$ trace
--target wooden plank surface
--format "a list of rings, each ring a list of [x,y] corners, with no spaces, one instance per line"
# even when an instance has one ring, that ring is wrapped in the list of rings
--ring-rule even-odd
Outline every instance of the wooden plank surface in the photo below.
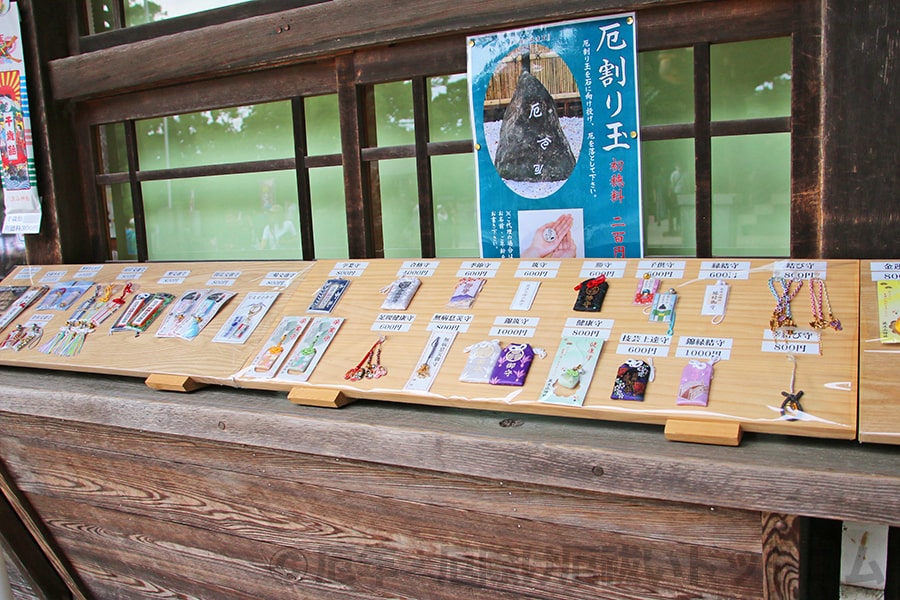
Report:
[[[5,436],[0,442],[0,454],[13,470],[18,481],[97,596],[141,588],[213,598],[271,598],[292,590],[314,597],[362,597],[385,594],[400,597],[457,598],[669,598],[674,590],[688,597],[701,597],[711,589],[732,599],[761,597],[762,575],[759,513],[613,497],[606,494],[545,488],[494,479],[480,479],[306,455],[69,422],[65,424],[3,417]]]
[[[360,261],[241,263],[151,263],[140,281],[143,290],[180,292],[202,286],[216,271],[239,270],[243,273],[231,290],[241,293],[260,290],[259,281],[269,272],[300,272],[244,346],[209,342],[243,296],[239,294],[194,341],[153,338],[157,325],[138,338],[128,334],[90,335],[81,354],[71,358],[40,354],[35,350],[0,353],[0,364],[95,372],[140,377],[159,375],[189,377],[196,382],[285,391],[296,389],[340,391],[345,397],[665,425],[668,420],[739,424],[744,431],[852,439],[856,437],[858,262],[830,260],[827,264],[828,295],[835,313],[843,323],[843,331],[821,330],[819,343],[792,342],[795,354],[762,351],[775,301],[767,286],[776,262],[751,260],[747,278],[731,280],[727,316],[719,326],[700,314],[708,279],[701,277],[702,260],[621,261],[600,313],[574,312],[574,286],[584,279],[583,270],[599,261],[562,260],[542,278],[517,276],[528,261],[513,259],[490,261],[436,260],[405,315],[414,319],[408,331],[376,331],[384,289],[408,266],[424,261],[374,260]],[[311,316],[306,309],[319,288],[336,273],[352,273],[350,287],[330,315],[346,319],[308,382],[252,378],[244,373],[284,316]],[[574,319],[600,318],[609,322],[607,336],[583,407],[538,402],[563,332]],[[468,357],[465,347],[497,336],[503,344],[527,342],[548,352],[547,358],[535,360],[523,387],[462,383],[458,378]],[[683,338],[698,338],[730,347],[728,359],[716,362],[708,407],[675,405],[681,373],[690,359],[676,354]],[[436,380],[428,392],[409,392],[402,389],[419,365],[434,314],[459,314],[472,318],[467,330],[459,333]],[[660,270],[682,263],[685,269],[662,281],[662,289],[674,288],[680,296],[673,336],[667,336],[667,323],[653,323],[633,300],[641,265],[658,264]],[[654,358],[655,377],[642,403],[609,399],[618,366],[653,348],[623,342],[623,335],[651,336],[665,346],[664,355]],[[461,273],[489,273],[483,290],[471,309],[448,309],[447,303]],[[382,360],[387,376],[348,382],[344,377],[383,333]],[[530,311],[509,310],[520,281],[540,281],[540,290]],[[801,392],[805,414],[796,421],[781,413],[780,406],[792,384]],[[807,284],[792,304],[798,327],[811,332],[806,322],[812,318]],[[505,326],[512,336],[491,334],[499,320],[523,318],[538,319],[531,332]],[[154,283],[173,268],[191,272],[182,284],[162,286]],[[51,336],[67,317],[59,314],[45,328]],[[470,265],[491,262],[496,270],[467,269]],[[110,276],[116,276],[123,266],[107,265]],[[16,270],[4,283],[15,283]]]
[[[897,368],[897,361],[900,356],[900,344],[881,344],[880,337],[879,312],[877,298],[877,285],[873,273],[872,264],[882,264],[886,261],[864,260],[860,264],[860,350],[859,439],[864,442],[900,444],[900,373]],[[887,261],[892,264],[898,261]]]
[[[854,441],[785,438],[746,433],[740,448],[667,443],[658,427],[531,415],[359,401],[340,410],[295,406],[278,393],[211,387],[190,395],[160,394],[129,378],[0,367],[0,418],[34,419],[34,437],[54,419],[62,437],[70,421],[180,436],[194,442],[201,440],[323,456],[335,461],[354,460],[454,474],[635,497],[798,515],[900,525],[900,506],[896,502],[900,473],[896,447],[860,444]]]

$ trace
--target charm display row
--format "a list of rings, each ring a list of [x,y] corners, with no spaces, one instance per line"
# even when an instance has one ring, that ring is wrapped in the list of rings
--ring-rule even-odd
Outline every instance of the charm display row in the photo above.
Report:
[[[161,338],[195,339],[237,293],[213,289],[194,289],[177,296],[171,293],[138,291],[132,282],[100,284],[88,281],[72,281],[49,286],[20,286],[0,288],[0,297],[6,304],[0,316],[0,333],[4,330],[27,309],[33,306],[35,311],[29,322],[17,326],[0,344],[0,350],[9,349],[16,351],[32,348],[46,354],[73,356],[80,352],[89,336],[110,322],[108,334],[131,332],[137,335],[147,331],[169,309],[154,336]],[[212,342],[241,344],[245,343],[279,295],[274,292],[249,293],[222,325]],[[72,310],[65,323],[51,339],[45,339],[43,320],[35,315]],[[84,298],[91,289],[93,293]]]
[[[285,316],[251,363],[240,375],[245,378],[295,382],[308,381],[346,319],[338,317]],[[596,338],[563,337],[552,357],[553,362],[537,401],[570,406],[582,406],[589,390],[604,342]],[[463,349],[468,357],[458,379],[461,383],[484,384],[499,386],[524,386],[534,360],[548,358],[546,350],[521,342],[503,344],[498,340],[484,340]],[[427,392],[443,367],[445,360],[452,350],[457,333],[452,331],[433,331],[411,373],[407,373],[403,391]],[[715,360],[705,361],[689,360],[683,368],[674,401],[677,406],[707,407],[709,403]],[[654,381],[655,371],[652,358],[648,361],[632,358],[624,361],[618,368],[608,397],[612,400],[643,401],[649,384]],[[351,383],[367,379],[378,379],[388,374],[388,368],[383,360],[383,350],[391,351],[388,338],[382,335],[377,337],[358,362],[344,373],[344,379]],[[802,417],[803,409],[799,401],[804,393],[793,390],[796,364],[793,356],[790,391],[782,392],[781,414],[787,421]]]

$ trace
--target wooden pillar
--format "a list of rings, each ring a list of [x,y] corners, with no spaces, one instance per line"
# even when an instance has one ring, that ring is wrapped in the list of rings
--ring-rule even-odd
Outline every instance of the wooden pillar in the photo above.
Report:
[[[762,513],[761,521],[762,535],[763,587],[763,596],[765,600],[799,600],[801,589],[800,565],[801,531],[802,517],[771,513]]]

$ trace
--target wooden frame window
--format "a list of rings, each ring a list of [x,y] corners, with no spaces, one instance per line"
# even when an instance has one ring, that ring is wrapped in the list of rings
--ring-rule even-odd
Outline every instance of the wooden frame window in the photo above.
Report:
[[[465,72],[464,35],[454,34],[355,49],[291,64],[208,79],[203,78],[111,96],[100,92],[79,102],[75,124],[87,139],[98,140],[85,155],[98,156],[97,166],[83,165],[84,190],[97,208],[96,222],[105,223],[100,192],[110,183],[129,185],[135,204],[135,224],[141,211],[139,183],[156,179],[202,175],[211,176],[292,168],[297,175],[298,216],[304,244],[297,258],[316,259],[314,214],[310,203],[309,172],[319,167],[338,167],[342,170],[348,258],[385,256],[383,204],[380,178],[384,161],[413,159],[420,256],[431,257],[437,255],[432,161],[437,157],[471,154],[471,139],[431,140],[428,123],[429,78]],[[638,36],[641,53],[689,47],[693,57],[693,119],[687,122],[643,125],[643,141],[692,140],[695,180],[695,255],[710,256],[714,253],[712,169],[713,140],[720,137],[790,133],[791,194],[790,255],[803,256],[815,252],[819,234],[814,226],[821,208],[814,203],[797,201],[814,190],[821,175],[818,158],[821,125],[818,107],[818,3],[806,0],[785,6],[763,0],[726,0],[684,5],[663,5],[638,11]],[[132,157],[127,171],[112,172],[101,167],[103,153],[98,128],[113,123],[124,123],[127,141],[130,124],[138,119],[286,99],[291,103],[296,143],[294,156],[273,161],[211,166],[185,171],[142,171]],[[711,45],[781,37],[791,39],[791,115],[740,120],[712,118],[710,103],[710,51]],[[376,128],[376,88],[397,82],[408,82],[412,95],[412,140],[394,145],[379,145]],[[340,153],[309,155],[305,129],[305,98],[336,94],[340,127]],[[147,260],[146,239],[136,236],[138,260]],[[93,47],[100,43],[92,36],[81,38],[82,45]],[[131,53],[129,43],[121,51]]]

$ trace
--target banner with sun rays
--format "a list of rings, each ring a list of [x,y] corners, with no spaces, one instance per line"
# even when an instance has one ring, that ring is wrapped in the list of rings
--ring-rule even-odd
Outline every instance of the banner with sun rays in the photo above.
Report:
[[[2,161],[0,172],[4,201],[4,215],[2,233],[7,234],[35,233],[39,231],[41,214],[33,152],[30,118],[26,87],[18,4],[14,1],[0,0],[0,137],[0,157]]]

